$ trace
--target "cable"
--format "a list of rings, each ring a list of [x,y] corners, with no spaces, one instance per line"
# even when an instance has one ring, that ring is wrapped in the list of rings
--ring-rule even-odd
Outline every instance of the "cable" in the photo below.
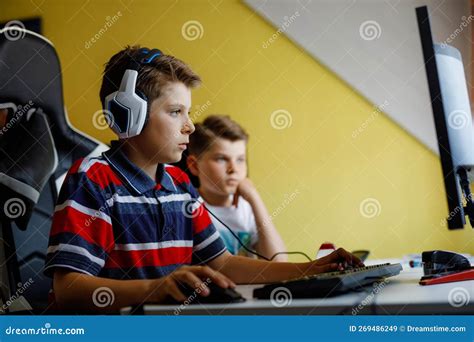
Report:
[[[273,255],[270,259],[270,261],[274,259],[277,256],[281,254],[294,255],[302,255],[308,259],[309,261],[310,262],[315,261],[311,259],[306,253],[298,251],[291,251],[289,252],[278,252]]]
[[[302,255],[308,259],[311,263],[313,261],[306,253],[298,251],[284,252],[278,252],[274,254],[271,258],[267,258],[267,257],[262,255],[255,251],[248,248],[240,239],[234,232],[230,227],[221,220],[211,211],[207,207],[203,201],[202,204],[209,214],[215,218],[219,222],[231,233],[238,242],[247,252],[267,261],[271,261],[277,256],[282,254],[293,255],[297,254],[298,255]],[[187,190],[178,180],[168,173],[175,182],[184,192],[189,194],[194,201],[199,202],[198,199],[192,198],[194,195]]]
[[[310,262],[313,261],[306,253],[297,251],[285,252],[278,252],[274,254],[271,258],[268,258],[262,255],[255,251],[248,248],[232,230],[230,227],[229,227],[213,213],[209,210],[205,204],[206,203],[202,203],[205,208],[211,216],[212,216],[226,228],[235,238],[242,247],[248,252],[258,257],[268,261],[272,261],[275,257],[281,254],[296,254],[305,256]]]

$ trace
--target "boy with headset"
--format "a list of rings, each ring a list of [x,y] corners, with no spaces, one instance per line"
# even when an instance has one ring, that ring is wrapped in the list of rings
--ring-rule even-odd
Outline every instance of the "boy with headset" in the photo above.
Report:
[[[362,265],[359,259],[342,249],[316,261],[301,263],[277,263],[231,255],[226,249],[196,191],[191,185],[186,174],[176,167],[166,165],[179,161],[195,128],[188,115],[191,105],[191,89],[200,84],[200,78],[183,62],[156,49],[149,50],[136,46],[128,47],[114,55],[106,65],[100,95],[108,123],[120,139],[112,143],[111,149],[99,157],[78,160],[72,166],[61,189],[53,220],[44,272],[53,279],[52,297],[60,309],[116,310],[122,307],[148,302],[159,303],[171,298],[181,302],[187,300],[178,285],[185,285],[204,296],[209,295],[209,281],[223,288],[234,287],[236,283],[262,283],[279,281],[343,268],[343,264]]]

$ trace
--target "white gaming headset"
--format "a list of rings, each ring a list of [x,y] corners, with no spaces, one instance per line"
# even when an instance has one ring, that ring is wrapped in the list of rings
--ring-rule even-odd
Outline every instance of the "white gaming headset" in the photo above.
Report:
[[[162,52],[157,49],[148,50],[150,49],[142,48],[138,57],[132,57],[128,66],[123,76],[118,90],[106,96],[104,106],[104,114],[107,122],[113,131],[117,134],[120,139],[133,137],[140,134],[148,121],[148,103],[147,98],[143,92],[136,88],[136,84],[139,71],[143,66],[150,63],[156,58],[162,56]]]

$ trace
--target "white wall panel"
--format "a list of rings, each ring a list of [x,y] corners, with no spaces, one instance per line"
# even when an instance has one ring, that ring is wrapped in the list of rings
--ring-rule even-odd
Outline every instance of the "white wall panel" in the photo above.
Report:
[[[437,153],[437,145],[421,48],[416,19],[415,8],[426,4],[430,13],[434,40],[438,42],[448,41],[462,52],[466,75],[470,75],[471,45],[471,31],[470,2],[466,0],[385,1],[379,0],[300,0],[282,1],[247,0],[244,2],[267,20],[315,58],[335,73],[375,105],[388,104],[383,109],[391,118],[429,148]]]

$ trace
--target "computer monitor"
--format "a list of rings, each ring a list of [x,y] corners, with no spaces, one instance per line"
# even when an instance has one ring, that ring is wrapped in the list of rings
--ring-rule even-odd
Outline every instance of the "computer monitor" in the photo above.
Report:
[[[449,211],[447,218],[448,229],[457,229],[464,228],[466,221],[465,216],[470,217],[471,226],[474,227],[474,207],[471,196],[469,176],[474,164],[474,137],[469,99],[461,56],[458,50],[446,44],[434,44],[433,42],[427,6],[416,8],[416,12],[423,53],[424,61],[435,125],[446,195]]]

